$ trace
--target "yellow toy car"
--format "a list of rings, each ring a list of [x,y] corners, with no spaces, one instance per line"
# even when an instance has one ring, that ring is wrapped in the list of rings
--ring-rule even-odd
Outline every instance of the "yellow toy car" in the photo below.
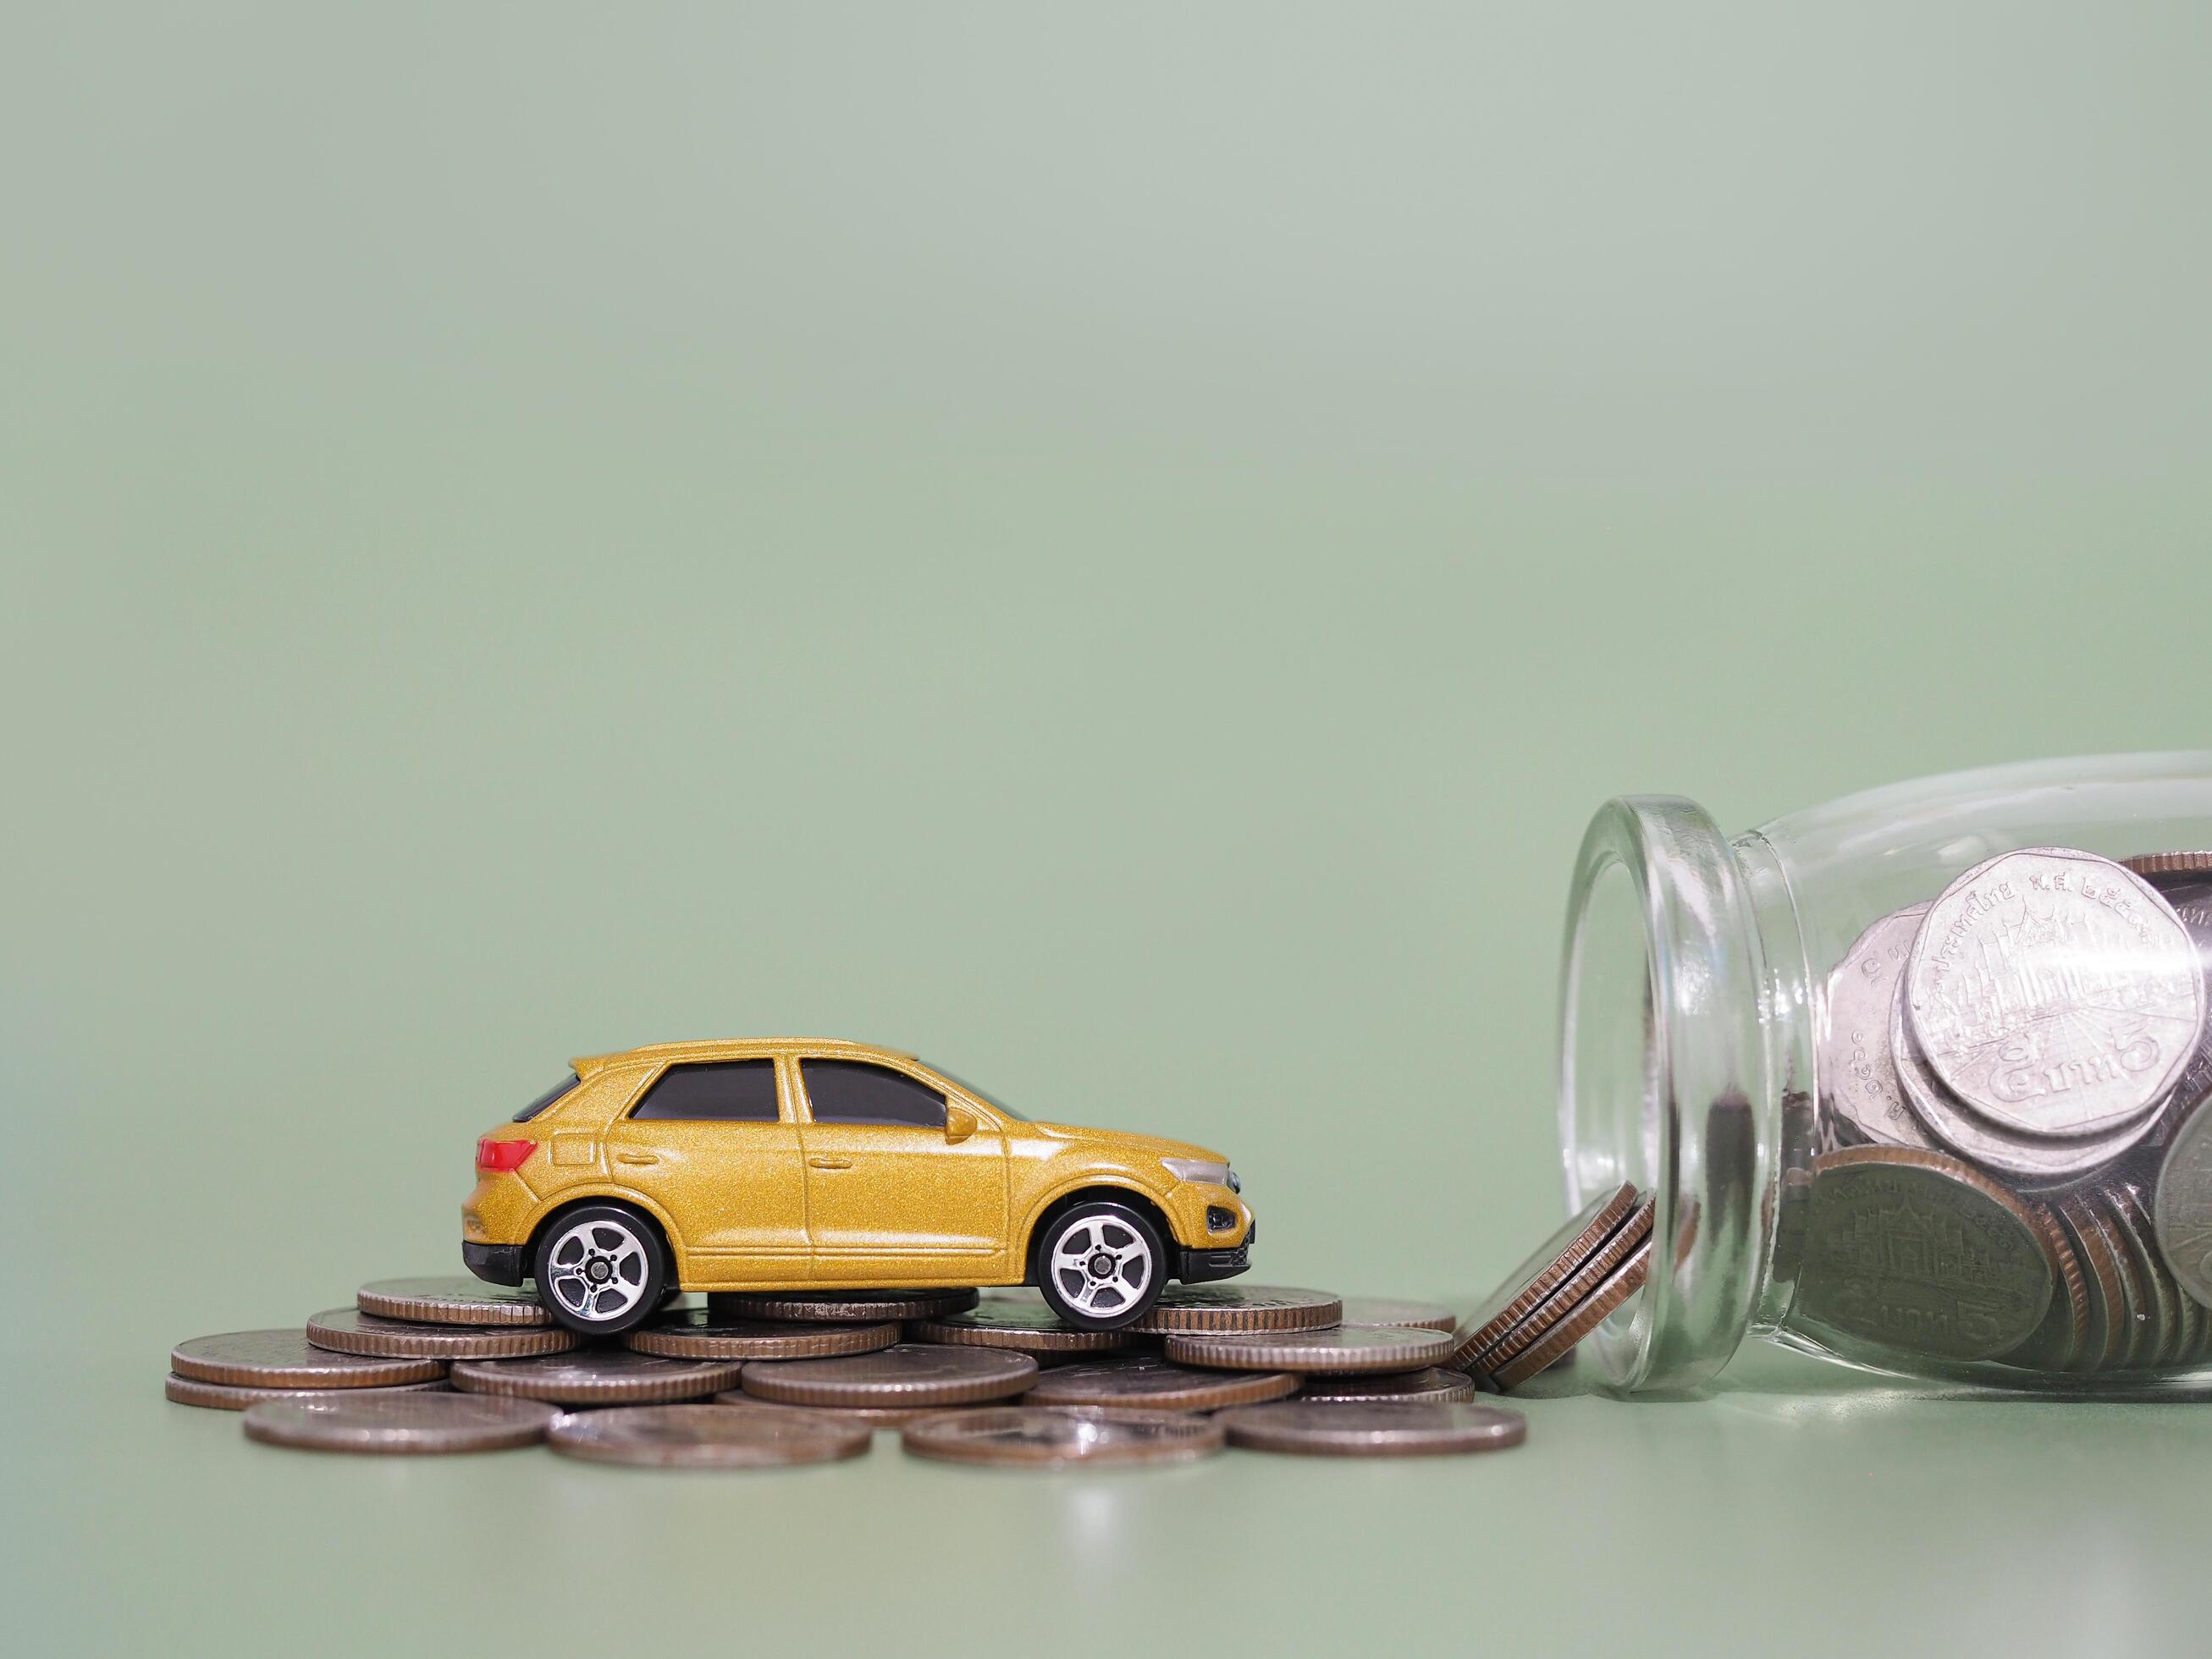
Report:
[[[945,1072],[892,1050],[837,1041],[752,1040],[659,1045],[574,1060],[572,1075],[477,1143],[477,1182],[463,1210],[463,1259],[478,1278],[507,1286],[530,1277],[555,1319],[574,1331],[606,1337],[636,1327],[676,1291],[816,1290],[1034,1284],[1060,1319],[1083,1329],[1115,1329],[1141,1316],[1171,1278],[1190,1282],[1228,1278],[1246,1269],[1254,1224],[1226,1158],[1203,1148],[1141,1134],[1032,1122]]]

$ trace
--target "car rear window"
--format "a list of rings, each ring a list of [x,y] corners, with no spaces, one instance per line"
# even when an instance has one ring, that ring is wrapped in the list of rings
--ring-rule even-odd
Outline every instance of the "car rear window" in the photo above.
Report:
[[[516,1112],[512,1121],[518,1123],[529,1121],[543,1113],[578,1086],[580,1079],[572,1073]]]

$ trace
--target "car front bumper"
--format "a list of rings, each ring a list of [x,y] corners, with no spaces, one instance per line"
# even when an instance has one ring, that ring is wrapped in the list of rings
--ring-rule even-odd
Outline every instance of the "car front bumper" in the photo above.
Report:
[[[522,1245],[480,1243],[464,1242],[461,1248],[465,1265],[481,1280],[503,1286],[520,1286],[525,1276]]]
[[[1213,1248],[1186,1248],[1178,1249],[1175,1278],[1185,1283],[1196,1283],[1226,1279],[1245,1272],[1249,1267],[1249,1250],[1256,1235],[1256,1222],[1249,1226],[1243,1241],[1234,1247]]]

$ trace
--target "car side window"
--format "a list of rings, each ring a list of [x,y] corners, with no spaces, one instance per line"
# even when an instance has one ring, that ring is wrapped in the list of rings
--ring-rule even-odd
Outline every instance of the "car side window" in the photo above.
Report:
[[[946,1122],[946,1098],[939,1091],[900,1072],[872,1063],[838,1060],[811,1059],[801,1060],[801,1070],[813,1121],[818,1124],[880,1125],[943,1128]]]
[[[719,1062],[689,1063],[670,1066],[629,1114],[634,1120],[666,1120],[776,1122],[781,1115],[774,1060],[763,1058]]]

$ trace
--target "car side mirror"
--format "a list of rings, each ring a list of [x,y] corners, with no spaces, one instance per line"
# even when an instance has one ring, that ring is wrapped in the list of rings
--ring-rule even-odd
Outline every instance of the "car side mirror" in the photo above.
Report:
[[[971,1137],[978,1128],[978,1120],[974,1113],[962,1107],[948,1104],[945,1128],[946,1144],[958,1144]]]

